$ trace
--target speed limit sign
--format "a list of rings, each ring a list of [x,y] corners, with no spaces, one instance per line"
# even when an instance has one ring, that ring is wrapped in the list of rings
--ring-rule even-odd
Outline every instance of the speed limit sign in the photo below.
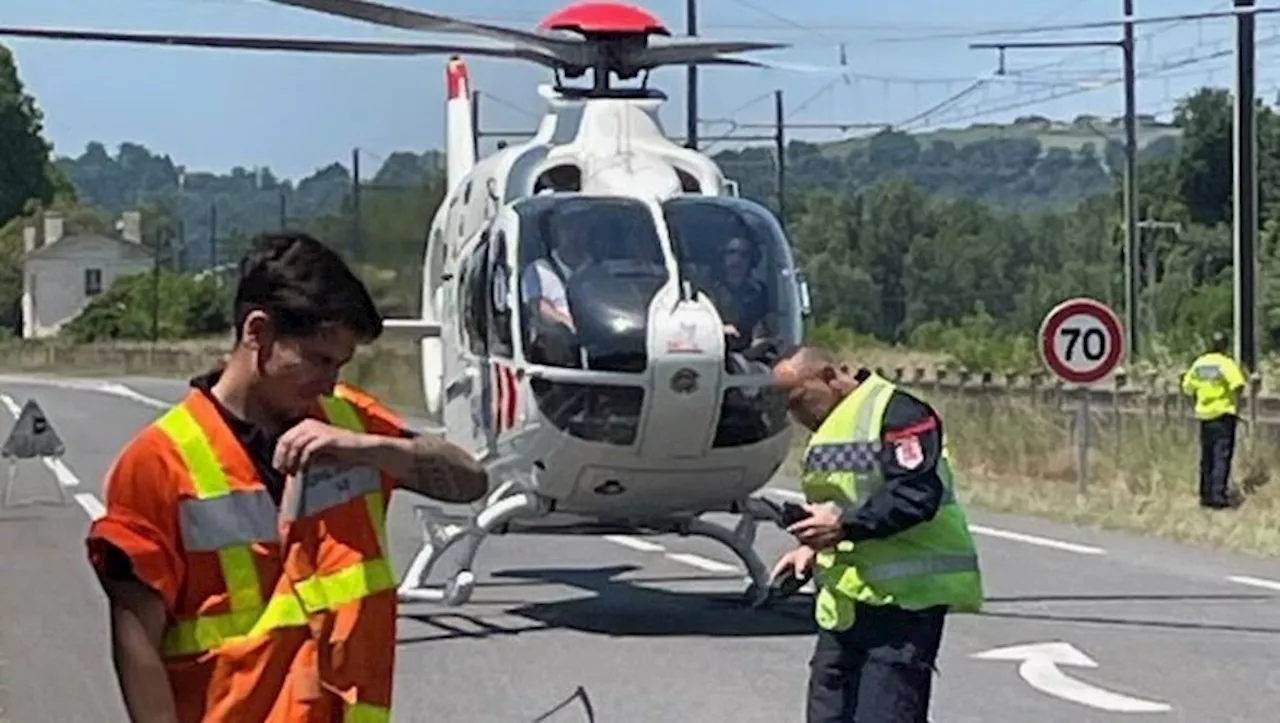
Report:
[[[1045,317],[1040,328],[1041,354],[1046,365],[1060,378],[1068,383],[1087,384],[1101,380],[1114,371],[1124,357],[1124,336],[1122,324],[1116,313],[1104,303],[1091,298],[1082,297],[1068,300],[1054,307]]]

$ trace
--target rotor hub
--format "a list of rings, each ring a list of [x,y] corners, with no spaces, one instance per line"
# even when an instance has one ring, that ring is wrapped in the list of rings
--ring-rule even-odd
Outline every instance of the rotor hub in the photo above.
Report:
[[[638,6],[619,2],[604,2],[595,1],[576,3],[557,10],[544,18],[538,26],[539,30],[560,30],[576,32],[590,40],[609,35],[635,35],[645,38],[650,35],[671,36],[670,32],[660,18],[648,10]]]

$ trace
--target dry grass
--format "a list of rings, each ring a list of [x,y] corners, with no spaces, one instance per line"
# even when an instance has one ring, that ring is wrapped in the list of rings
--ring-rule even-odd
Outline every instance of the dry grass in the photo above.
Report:
[[[977,507],[1130,531],[1264,555],[1280,555],[1280,490],[1266,483],[1280,464],[1274,426],[1260,425],[1253,436],[1241,425],[1232,479],[1245,498],[1240,509],[1209,512],[1198,507],[1199,446],[1197,425],[1185,416],[1124,415],[1120,421],[1106,410],[1092,418],[1087,486],[1082,496],[1077,481],[1077,447],[1073,438],[1074,412],[1012,399],[994,400],[936,391],[923,393],[942,413],[951,451],[961,472],[964,498]]]
[[[963,392],[924,382],[917,391],[943,414],[951,452],[960,471],[965,498],[975,507],[1120,529],[1259,554],[1280,555],[1280,490],[1266,483],[1273,470],[1280,469],[1280,435],[1274,425],[1261,425],[1251,445],[1249,431],[1242,425],[1233,480],[1244,485],[1247,496],[1241,509],[1218,512],[1203,511],[1197,506],[1198,442],[1194,421],[1180,412],[1113,414],[1106,405],[1098,405],[1094,420],[1087,495],[1078,495],[1071,412],[1062,410],[1054,399],[1000,392]],[[164,377],[193,374],[209,368],[227,348],[226,340],[206,340],[151,348],[149,344],[120,344],[77,347],[29,344],[0,344],[0,371],[105,375],[138,374]],[[421,384],[415,350],[409,345],[388,345],[361,351],[344,376],[413,415],[422,413]],[[934,354],[862,353],[860,362],[888,369],[930,367],[940,359]]]

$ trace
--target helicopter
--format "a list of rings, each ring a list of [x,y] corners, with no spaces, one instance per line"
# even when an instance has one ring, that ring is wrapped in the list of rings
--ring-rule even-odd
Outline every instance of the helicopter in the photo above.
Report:
[[[446,194],[426,233],[419,318],[385,320],[388,335],[418,343],[426,417],[433,430],[477,456],[490,472],[491,492],[460,517],[428,503],[414,506],[424,537],[397,590],[401,602],[467,603],[475,588],[474,562],[483,539],[492,534],[677,535],[706,537],[729,547],[746,569],[746,599],[756,607],[778,597],[753,543],[760,521],[784,526],[790,512],[767,497],[763,489],[788,457],[793,432],[785,394],[771,385],[770,355],[801,342],[810,299],[780,220],[764,206],[743,197],[710,157],[668,139],[657,113],[667,97],[646,84],[653,68],[672,65],[781,66],[732,54],[787,47],[779,43],[674,39],[659,17],[640,7],[617,2],[580,2],[551,13],[532,32],[359,0],[268,0],[282,4],[400,29],[472,35],[503,44],[491,46],[130,33],[0,27],[0,36],[241,49],[376,55],[446,55]],[[524,59],[553,69],[556,82],[537,88],[549,108],[533,137],[481,158],[473,125],[472,88],[463,55]],[[427,582],[438,562],[455,546],[461,553],[442,583]],[[717,512],[739,516],[732,528],[705,518]],[[591,73],[590,86],[566,84]],[[640,76],[640,88],[614,85]]]

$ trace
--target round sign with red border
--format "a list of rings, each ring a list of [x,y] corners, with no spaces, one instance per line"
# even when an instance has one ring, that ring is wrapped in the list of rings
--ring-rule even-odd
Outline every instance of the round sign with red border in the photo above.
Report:
[[[1061,379],[1070,383],[1087,384],[1099,381],[1113,372],[1119,365],[1124,355],[1125,340],[1122,324],[1117,314],[1105,304],[1092,298],[1081,297],[1065,301],[1054,307],[1045,317],[1040,328],[1040,345],[1042,358],[1048,367]]]

